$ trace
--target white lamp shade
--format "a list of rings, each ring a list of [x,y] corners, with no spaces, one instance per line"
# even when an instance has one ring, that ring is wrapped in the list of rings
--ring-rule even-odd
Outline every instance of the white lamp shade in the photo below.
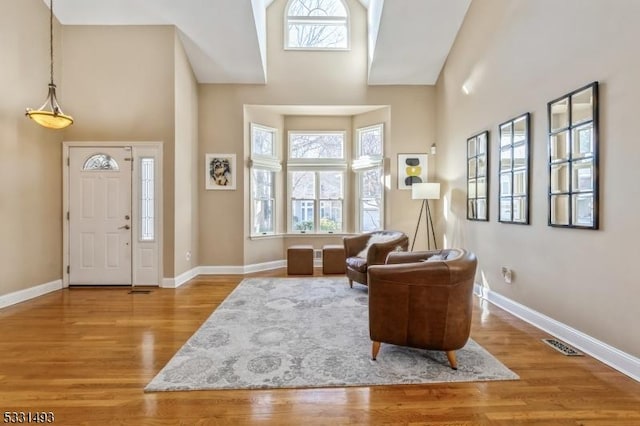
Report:
[[[440,183],[414,183],[412,186],[412,199],[440,199]]]

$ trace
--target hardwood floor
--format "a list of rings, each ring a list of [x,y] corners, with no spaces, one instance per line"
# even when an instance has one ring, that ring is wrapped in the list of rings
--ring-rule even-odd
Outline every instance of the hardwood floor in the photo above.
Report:
[[[484,302],[476,301],[471,336],[522,378],[517,381],[347,388],[143,393],[144,387],[244,277],[240,276],[201,276],[175,290],[152,288],[149,294],[129,294],[130,288],[73,288],[55,292],[24,303],[0,310],[0,408],[1,412],[53,412],[56,425],[230,425],[259,423],[284,425],[341,424],[513,425],[518,424],[557,425],[640,425],[640,384],[590,357],[565,357],[540,341],[546,334],[499,309]],[[285,270],[256,275],[282,276]]]

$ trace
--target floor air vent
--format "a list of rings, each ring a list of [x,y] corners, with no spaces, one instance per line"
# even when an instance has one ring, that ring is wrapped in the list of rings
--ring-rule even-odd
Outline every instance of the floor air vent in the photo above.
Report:
[[[555,349],[561,353],[567,356],[583,356],[583,354],[577,350],[561,341],[554,339],[542,339],[543,342]]]
[[[151,293],[151,290],[137,289],[133,289],[129,291],[129,294],[147,294]]]

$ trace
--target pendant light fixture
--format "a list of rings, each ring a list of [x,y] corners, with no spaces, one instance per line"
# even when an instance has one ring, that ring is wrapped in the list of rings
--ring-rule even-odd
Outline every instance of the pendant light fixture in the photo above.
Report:
[[[30,108],[26,108],[26,115],[40,125],[47,128],[56,129],[63,129],[74,123],[72,117],[64,114],[57,100],[56,93],[56,86],[53,80],[53,0],[50,0],[50,80],[48,94],[44,104],[38,110],[33,110]]]

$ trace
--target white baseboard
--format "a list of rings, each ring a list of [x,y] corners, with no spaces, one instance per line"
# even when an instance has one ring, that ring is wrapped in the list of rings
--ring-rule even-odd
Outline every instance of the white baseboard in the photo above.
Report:
[[[558,321],[477,284],[474,285],[474,293],[478,296],[542,330],[564,341],[635,380],[640,382],[640,359],[637,358]]]
[[[255,264],[248,265],[244,266],[244,274],[264,271],[282,268],[286,268],[287,264],[286,260],[280,260],[278,261],[273,261]]]
[[[195,277],[200,274],[200,267],[195,267],[190,270],[183,273],[174,278],[164,278],[162,284],[162,288],[177,288],[179,287],[191,279]]]
[[[273,261],[255,264],[240,266],[202,266],[196,267],[174,278],[163,278],[162,288],[177,288],[198,275],[241,275],[286,267],[286,260],[279,260],[277,261]]]
[[[0,296],[0,309],[6,307],[29,300],[42,295],[58,290],[62,289],[62,280],[58,279],[50,282],[14,292]]]
[[[240,275],[282,268],[286,267],[286,260],[279,260],[277,261],[273,261],[261,263],[245,265],[243,266],[200,266],[200,274],[207,275]]]

